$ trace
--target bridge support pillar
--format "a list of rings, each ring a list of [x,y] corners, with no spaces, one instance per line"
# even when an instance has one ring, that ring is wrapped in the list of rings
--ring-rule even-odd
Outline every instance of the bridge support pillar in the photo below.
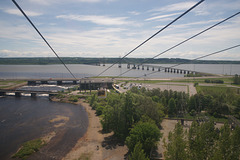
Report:
[[[127,64],[127,69],[130,69],[130,64]]]
[[[136,69],[136,65],[134,64],[132,68],[132,69]]]
[[[57,85],[62,85],[62,81],[57,81]]]
[[[37,93],[31,93],[31,97],[34,98],[36,97]]]
[[[15,96],[17,97],[21,97],[21,94],[23,93],[19,92],[15,92]]]

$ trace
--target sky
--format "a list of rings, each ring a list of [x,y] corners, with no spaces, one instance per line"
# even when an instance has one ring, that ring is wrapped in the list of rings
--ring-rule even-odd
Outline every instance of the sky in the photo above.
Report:
[[[60,57],[98,57],[103,58],[118,57],[122,57],[145,40],[161,29],[181,14],[198,2],[194,0],[15,0],[21,7],[54,49]],[[204,2],[159,34],[128,56],[132,58],[151,58],[178,43],[192,36],[222,20],[240,11],[240,0],[205,0]],[[16,7],[11,0],[0,0],[0,57],[53,57],[55,56],[33,28]],[[192,59],[240,44],[240,14],[235,17],[180,46],[156,58],[183,58]],[[240,47],[209,57],[204,60],[240,60]]]

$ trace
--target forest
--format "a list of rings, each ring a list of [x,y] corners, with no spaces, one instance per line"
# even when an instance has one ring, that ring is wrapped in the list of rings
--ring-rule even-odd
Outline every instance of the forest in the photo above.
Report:
[[[210,60],[197,60],[193,61],[188,59],[172,58],[158,58],[154,59],[148,58],[125,58],[121,60],[121,58],[97,58],[77,57],[61,57],[62,61],[67,64],[88,64],[92,65],[107,64],[111,64],[120,62],[124,64],[130,63],[139,64],[143,63],[154,64],[176,64],[180,63],[189,64],[193,63],[196,64],[240,64],[240,61],[230,61]],[[21,65],[34,65],[34,64],[38,65],[57,64],[61,64],[61,63],[57,57],[30,57],[26,58],[0,58],[0,64],[7,65],[12,65],[16,64]]]
[[[106,99],[99,99],[97,94],[93,94],[89,99],[90,106],[95,110],[97,115],[101,117],[101,122],[104,132],[113,132],[114,136],[125,142],[129,150],[129,159],[147,159],[151,158],[151,153],[156,147],[159,141],[162,137],[161,128],[161,123],[164,118],[170,118],[189,119],[194,120],[188,131],[184,131],[180,123],[176,125],[174,131],[169,133],[169,140],[165,144],[166,151],[165,156],[166,159],[236,159],[240,158],[240,129],[238,128],[232,130],[226,122],[222,128],[218,129],[214,127],[215,121],[219,118],[227,122],[227,116],[230,115],[240,119],[240,97],[237,90],[226,89],[222,94],[211,93],[202,88],[196,95],[190,96],[184,92],[180,92],[155,89],[150,90],[143,88],[132,87],[128,92],[122,94],[111,91],[108,95]],[[197,120],[201,117],[209,117],[205,121],[200,124]],[[198,152],[201,148],[202,152]]]

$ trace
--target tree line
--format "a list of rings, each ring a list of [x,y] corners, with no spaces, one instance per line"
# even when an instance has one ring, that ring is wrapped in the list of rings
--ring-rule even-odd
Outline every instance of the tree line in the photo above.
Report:
[[[166,151],[164,155],[166,160],[236,160],[240,159],[240,128],[238,127],[233,130],[232,131],[230,127],[227,122],[219,130],[215,125],[213,121],[205,122],[200,124],[195,121],[191,124],[190,129],[184,131],[183,126],[179,123],[176,124],[174,131],[170,132],[168,136],[168,142],[164,141],[165,145]]]
[[[197,60],[193,61],[188,59],[172,58],[160,58],[156,59],[146,58],[123,58],[125,59],[117,58],[97,58],[77,57],[61,57],[64,63],[69,64],[93,64],[95,65],[100,63],[101,64],[107,64],[118,63],[121,59],[121,63],[124,64],[131,63],[140,64],[145,62],[153,64],[176,64],[180,63],[193,64],[191,63],[198,64],[240,64],[240,61],[229,61],[209,60]],[[24,58],[18,57],[20,58],[0,58],[0,64],[28,64],[38,64],[42,65],[47,64],[61,64],[57,57],[34,57]]]
[[[104,132],[113,132],[115,136],[125,142],[129,150],[129,158],[136,159],[140,154],[143,158],[149,158],[152,150],[155,148],[157,143],[162,136],[159,129],[161,127],[161,123],[164,117],[183,117],[186,113],[194,116],[204,110],[208,113],[214,116],[221,116],[225,114],[233,114],[240,115],[240,98],[236,99],[236,96],[226,93],[226,95],[211,95],[200,93],[190,96],[184,92],[180,92],[156,89],[149,90],[144,87],[140,89],[136,87],[132,87],[129,91],[124,94],[121,94],[113,92],[109,93],[106,99],[99,99],[97,94],[93,94],[89,99],[90,106],[96,110],[96,114],[101,117],[101,123]],[[228,105],[235,105],[235,109],[230,110]],[[201,132],[201,129],[197,130]]]

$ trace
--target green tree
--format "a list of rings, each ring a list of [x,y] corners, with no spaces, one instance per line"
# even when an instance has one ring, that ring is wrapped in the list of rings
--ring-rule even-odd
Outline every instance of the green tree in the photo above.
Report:
[[[139,141],[135,146],[133,151],[129,157],[129,160],[149,160],[148,156],[147,158],[146,155],[143,149],[142,150],[142,145]]]
[[[96,94],[93,94],[90,98],[90,106],[92,106],[96,101],[97,103],[98,98]]]
[[[134,152],[134,148],[137,143],[141,143],[143,147],[144,152],[148,155],[150,155],[151,150],[155,147],[157,143],[160,139],[162,136],[159,129],[155,124],[147,122],[139,122],[131,129],[130,134],[126,139],[126,144],[130,152]]]
[[[233,83],[236,84],[240,84],[240,79],[238,75],[236,73],[233,79]]]
[[[189,146],[188,150],[188,154],[190,159],[200,160],[204,160],[209,159],[213,156],[213,152],[215,148],[214,144],[215,144],[217,137],[218,139],[217,133],[214,126],[214,122],[212,121],[208,121],[210,122],[206,122],[199,125],[197,122],[193,122],[189,130],[188,139],[188,146]]]
[[[165,143],[167,142],[164,142],[166,150],[165,154],[165,159],[168,160],[186,160],[187,156],[186,149],[186,145],[187,143],[185,139],[184,134],[183,128],[180,123],[177,123],[175,126],[174,130],[173,132],[169,132],[168,139],[168,144]]]
[[[176,104],[174,98],[171,98],[168,103],[168,112],[169,116],[175,116],[176,114]]]
[[[191,96],[189,101],[188,112],[191,112],[192,110],[197,111],[197,106],[195,96]]]
[[[240,159],[240,127],[236,127],[233,131],[230,139],[231,141],[231,151],[230,158],[231,160],[235,159],[237,159],[235,160]]]
[[[232,151],[230,150],[232,149],[231,146],[231,142],[230,138],[231,130],[229,125],[227,124],[229,123],[225,123],[223,127],[221,127],[218,141],[216,143],[216,148],[212,159],[215,160],[223,159],[224,160],[228,160],[228,159],[230,160],[230,156]]]

